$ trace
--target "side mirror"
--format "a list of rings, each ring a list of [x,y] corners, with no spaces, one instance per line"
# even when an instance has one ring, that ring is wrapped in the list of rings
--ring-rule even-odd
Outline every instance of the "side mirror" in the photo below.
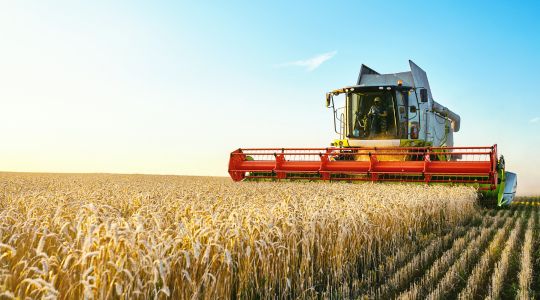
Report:
[[[417,111],[417,110],[416,106],[410,106],[409,108],[411,113],[416,113]]]
[[[326,93],[326,107],[329,108],[331,107],[333,101],[333,97],[332,93]]]
[[[426,103],[424,102],[428,102],[428,94],[427,89],[423,88],[421,89],[420,90],[420,96],[421,102]]]

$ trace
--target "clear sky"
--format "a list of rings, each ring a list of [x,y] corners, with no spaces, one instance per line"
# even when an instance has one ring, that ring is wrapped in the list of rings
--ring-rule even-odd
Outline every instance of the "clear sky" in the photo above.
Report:
[[[518,172],[520,194],[540,193],[540,22],[537,2],[495,1],[269,1],[264,5],[256,1],[169,1],[0,1],[0,104],[2,136],[0,147],[0,171],[152,173],[226,176],[228,154],[237,147],[270,146],[327,146],[334,137],[331,112],[324,107],[324,92],[355,83],[360,65],[364,63],[382,73],[408,71],[408,59],[412,59],[427,72],[435,99],[462,116],[461,131],[455,135],[455,145],[489,145],[497,143],[507,162],[507,169]]]

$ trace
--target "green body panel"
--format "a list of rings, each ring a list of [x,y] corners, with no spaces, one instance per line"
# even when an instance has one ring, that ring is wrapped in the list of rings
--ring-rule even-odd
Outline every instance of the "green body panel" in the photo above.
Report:
[[[401,139],[400,142],[400,147],[426,147],[433,146],[432,143],[433,142],[428,142],[423,140],[417,139]]]
[[[400,147],[426,147],[433,146],[432,142],[428,142],[420,139],[400,139]],[[350,147],[349,139],[335,139],[331,144],[331,146],[340,147]]]

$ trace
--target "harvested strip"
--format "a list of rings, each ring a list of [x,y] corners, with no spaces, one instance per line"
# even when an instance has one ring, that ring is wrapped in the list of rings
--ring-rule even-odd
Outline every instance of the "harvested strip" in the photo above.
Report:
[[[386,274],[391,274],[395,272],[400,268],[404,266],[407,262],[413,259],[413,255],[410,255],[419,251],[412,251],[414,248],[409,245],[404,245],[396,250],[396,253],[388,258],[384,264],[376,272],[380,274],[379,277],[382,277]],[[485,227],[490,226],[497,217],[502,215],[509,211],[498,210],[500,211],[483,210],[479,216],[478,223],[481,223],[481,226]],[[462,230],[464,226],[460,226],[454,229]],[[469,227],[470,225],[464,225]]]
[[[486,280],[490,270],[490,266],[494,263],[496,258],[499,257],[500,252],[499,250],[508,232],[508,228],[515,222],[515,218],[508,218],[503,229],[499,231],[482,255],[479,261],[475,266],[467,281],[466,287],[459,293],[458,298],[461,299],[474,299],[482,286],[482,283]]]
[[[455,238],[465,233],[463,229],[461,229],[450,233],[441,238],[435,240],[420,253],[414,256],[412,260],[392,275],[387,282],[378,289],[375,293],[378,299],[383,299],[391,297],[394,294],[405,287],[412,279],[418,273],[433,261],[434,258],[448,247]]]
[[[409,289],[398,296],[398,299],[421,299],[431,290],[438,281],[459,256],[467,245],[481,232],[479,227],[472,228],[467,232],[466,236],[458,239],[453,243],[452,248],[448,250],[438,259],[433,263],[429,270],[425,272],[423,277],[419,280],[410,285]],[[508,215],[508,211],[499,211],[494,215],[495,217],[485,214],[482,227],[495,227],[499,226],[503,216]],[[495,220],[499,223],[493,221]]]
[[[451,249],[447,250],[440,258],[436,260],[430,268],[424,275],[419,282],[415,282],[409,289],[398,296],[398,299],[419,299],[433,287],[448,268],[452,265],[455,260],[467,245],[471,241],[479,234],[480,230],[479,228],[472,228],[465,236],[458,239],[453,244]]]
[[[523,217],[523,211],[521,216],[516,227],[512,231],[509,238],[506,242],[503,250],[499,260],[496,265],[493,273],[491,279],[490,291],[486,299],[499,299],[502,287],[509,268],[510,256],[514,251],[517,245],[518,237],[521,232],[523,222],[520,221]]]
[[[527,229],[525,235],[525,239],[522,250],[520,265],[520,271],[518,275],[519,281],[519,290],[517,295],[517,299],[531,299],[529,293],[532,277],[532,257],[533,237],[533,233],[535,222],[534,223],[535,217],[530,215],[527,225]]]
[[[414,254],[418,252],[423,248],[428,246],[430,239],[428,238],[421,243],[416,242],[418,241],[410,241],[399,246],[396,245],[395,249],[393,254],[387,256],[382,266],[376,266],[376,268],[363,277],[361,285],[365,287],[370,287],[375,286],[384,282],[386,274],[391,274],[393,273],[411,259]]]
[[[535,222],[535,226],[533,232],[533,270],[531,286],[532,294],[535,295],[540,295],[540,206],[536,207]],[[540,205],[540,197],[536,199],[536,203]]]
[[[502,220],[498,221],[496,226],[491,226],[493,227],[483,229],[481,233],[465,250],[456,262],[452,265],[448,271],[426,298],[429,299],[445,299],[447,295],[454,291],[457,286],[456,281],[461,280],[460,274],[467,273],[470,269],[471,264],[476,260],[480,250],[484,248],[489,239],[493,237],[490,244],[499,243],[503,239],[506,229],[512,222],[512,218],[506,218],[503,225],[503,230],[498,230],[494,237],[493,235],[502,222]]]
[[[361,279],[356,279],[343,283],[337,290],[340,295],[347,298],[374,298],[378,289],[382,288],[379,282],[386,283],[392,276],[385,278],[381,276],[385,273],[393,274],[391,271],[383,272],[383,270],[396,270],[403,269],[405,263],[409,263],[419,256],[410,255],[419,252],[410,249],[423,249],[422,252],[427,248],[431,247],[434,242],[438,239],[444,239],[449,247],[452,245],[452,241],[474,228],[490,226],[496,221],[501,219],[511,212],[508,210],[482,210],[477,214],[472,216],[471,220],[461,225],[456,226],[453,230],[442,237],[432,237],[436,235],[432,233],[427,236],[423,236],[419,239],[422,244],[426,241],[431,241],[433,242],[423,247],[417,245],[413,247],[408,243],[402,246],[396,245],[399,248],[385,258],[383,264],[365,273],[361,274]],[[421,272],[429,266],[429,263],[424,266],[420,267],[415,271]],[[406,286],[405,284],[399,291],[390,291],[394,296]],[[412,277],[409,282],[413,280]]]
[[[392,274],[409,262],[414,258],[414,254],[420,252],[430,246],[435,239],[437,239],[436,234],[431,234],[421,238],[421,241],[410,241],[402,245],[397,245],[394,254],[388,255],[383,264],[374,269],[366,274],[362,274],[362,280],[355,279],[350,285],[351,287],[351,297],[354,298],[369,292],[366,288],[380,286],[388,280],[387,274]],[[469,231],[473,228],[471,224],[478,223],[483,224],[483,226],[492,224],[495,218],[487,214],[487,210],[483,210],[479,215],[474,217],[469,224],[460,225],[453,229],[441,238],[448,240],[457,238],[462,234]],[[374,294],[373,290],[370,294]]]

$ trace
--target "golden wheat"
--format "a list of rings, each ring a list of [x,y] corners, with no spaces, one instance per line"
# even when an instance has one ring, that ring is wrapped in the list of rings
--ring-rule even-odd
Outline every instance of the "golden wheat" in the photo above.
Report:
[[[0,174],[0,285],[4,297],[62,298],[170,298],[183,299],[306,297],[329,297],[338,293],[346,294],[344,288],[351,279],[359,278],[380,264],[403,243],[410,243],[419,236],[438,233],[464,223],[477,213],[474,189],[412,185],[342,184],[251,182],[235,184],[228,179],[167,176],[98,175]]]

